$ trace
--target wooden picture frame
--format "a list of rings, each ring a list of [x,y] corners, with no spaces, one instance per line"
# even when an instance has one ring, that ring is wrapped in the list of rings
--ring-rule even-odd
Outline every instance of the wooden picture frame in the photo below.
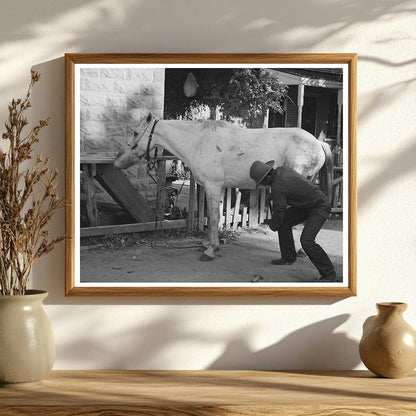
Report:
[[[345,297],[356,295],[356,54],[71,54],[65,56],[66,86],[66,233],[71,237],[66,243],[66,296],[322,296]],[[260,119],[264,126],[305,126],[312,131],[324,130],[329,134],[326,139],[335,151],[334,157],[338,159],[338,174],[333,174],[337,199],[331,197],[333,219],[340,229],[327,231],[328,238],[337,239],[332,246],[337,259],[338,274],[342,274],[342,281],[330,282],[315,281],[316,270],[305,255],[291,266],[275,266],[253,251],[234,251],[235,230],[249,224],[233,190],[224,195],[221,212],[230,231],[212,262],[199,262],[196,249],[192,248],[195,262],[185,272],[179,273],[185,262],[185,250],[169,251],[167,230],[180,226],[189,231],[203,230],[205,225],[204,194],[192,181],[192,173],[184,169],[181,174],[189,189],[189,205],[179,208],[181,219],[165,219],[176,205],[170,201],[170,211],[166,214],[166,165],[173,155],[160,152],[156,158],[157,164],[153,172],[157,178],[152,202],[154,210],[148,209],[145,191],[140,188],[146,171],[128,177],[112,167],[118,150],[136,135],[134,124],[150,108],[156,109],[160,120],[169,111],[176,114],[194,96],[198,97],[198,88],[207,90],[208,74],[215,74],[210,86],[219,83],[220,74],[228,75],[229,71],[257,73],[277,76],[285,91],[279,111],[266,110]],[[247,204],[255,221],[260,222],[270,214],[260,190]],[[107,209],[111,218],[130,215],[130,222],[117,226],[98,225]],[[98,209],[96,193],[109,193],[126,211],[120,212],[112,201],[101,200]],[[142,252],[152,255],[151,243],[158,240],[161,255],[147,263]],[[278,253],[277,236],[267,244],[270,249],[269,260]],[[227,276],[239,267],[240,280],[227,281]],[[270,273],[278,274],[297,273],[296,278],[277,277],[273,282]],[[269,227],[260,224],[255,233],[262,231],[268,238]],[[196,238],[177,229],[177,238]],[[137,238],[131,243],[132,232],[148,231]],[[201,105],[192,107],[193,113],[207,110]],[[225,112],[219,114],[216,103],[209,108],[222,118]],[[153,131],[159,129],[153,124],[153,130],[146,130],[151,142]],[[227,220],[230,208],[234,209],[233,219]],[[81,239],[89,238],[87,246],[81,246]],[[198,281],[199,271],[209,271]],[[310,273],[303,273],[301,268],[310,266]],[[227,268],[219,269],[227,256]],[[154,214],[158,220],[145,221]],[[111,255],[117,260],[108,264]],[[262,271],[256,274],[255,263]],[[129,154],[135,145],[131,141]],[[247,259],[248,254],[253,253],[253,258]],[[156,157],[153,149],[150,157]]]

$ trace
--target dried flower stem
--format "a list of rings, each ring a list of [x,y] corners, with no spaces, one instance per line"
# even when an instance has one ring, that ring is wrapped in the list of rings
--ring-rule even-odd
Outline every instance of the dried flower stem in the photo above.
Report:
[[[45,229],[57,208],[63,205],[63,200],[59,198],[56,192],[56,185],[57,171],[51,172],[48,166],[49,157],[44,159],[39,155],[30,169],[22,169],[22,164],[32,159],[32,154],[34,146],[39,140],[38,136],[40,131],[50,123],[50,119],[42,120],[23,137],[23,131],[28,122],[24,114],[25,110],[31,107],[30,98],[33,86],[41,78],[38,72],[32,71],[31,78],[27,93],[24,99],[13,100],[9,106],[9,116],[5,126],[6,130],[1,139],[9,141],[9,149],[5,152],[0,151],[0,295],[24,295],[28,284],[32,265],[35,260],[53,250],[54,246],[65,239],[65,235],[50,239],[49,231]],[[39,197],[34,197],[35,187]],[[44,192],[38,192],[39,186]]]

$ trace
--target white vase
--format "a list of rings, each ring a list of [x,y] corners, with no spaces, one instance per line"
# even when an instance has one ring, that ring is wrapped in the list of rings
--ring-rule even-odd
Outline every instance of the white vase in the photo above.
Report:
[[[25,295],[0,295],[0,387],[28,386],[38,384],[48,375],[52,368],[55,358],[55,344],[51,324],[44,310],[42,302],[47,297],[48,293],[44,291],[34,290],[28,290]]]

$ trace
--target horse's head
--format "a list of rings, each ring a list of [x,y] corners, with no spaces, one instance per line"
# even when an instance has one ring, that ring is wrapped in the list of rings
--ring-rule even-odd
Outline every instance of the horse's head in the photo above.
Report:
[[[144,157],[150,158],[153,157],[153,150],[155,147],[154,141],[151,141],[151,136],[153,127],[156,121],[150,113],[148,116],[144,118],[134,130],[132,138],[129,141],[129,146],[124,150],[120,150],[114,162],[114,167],[118,169],[125,169],[138,163]]]

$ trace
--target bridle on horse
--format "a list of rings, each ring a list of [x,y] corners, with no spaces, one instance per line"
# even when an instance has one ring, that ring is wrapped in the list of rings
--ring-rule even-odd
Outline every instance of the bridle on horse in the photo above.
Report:
[[[146,149],[146,154],[145,158],[147,162],[150,162],[151,158],[150,157],[150,147],[154,132],[156,124],[160,121],[157,119],[155,119],[148,138],[148,141]],[[139,139],[136,142],[131,148],[131,150],[134,150],[138,145],[138,144],[145,134],[148,128],[149,127],[146,127],[143,132]],[[154,160],[155,159],[157,158],[157,149],[156,147],[155,156]],[[137,135],[136,131],[134,134]]]
[[[156,124],[160,121],[157,119],[155,119],[154,123],[151,130],[148,140],[146,151],[146,158],[147,162],[150,162],[150,147],[153,136]],[[158,151],[157,147],[156,147],[154,160],[155,159],[157,159],[157,151]]]

